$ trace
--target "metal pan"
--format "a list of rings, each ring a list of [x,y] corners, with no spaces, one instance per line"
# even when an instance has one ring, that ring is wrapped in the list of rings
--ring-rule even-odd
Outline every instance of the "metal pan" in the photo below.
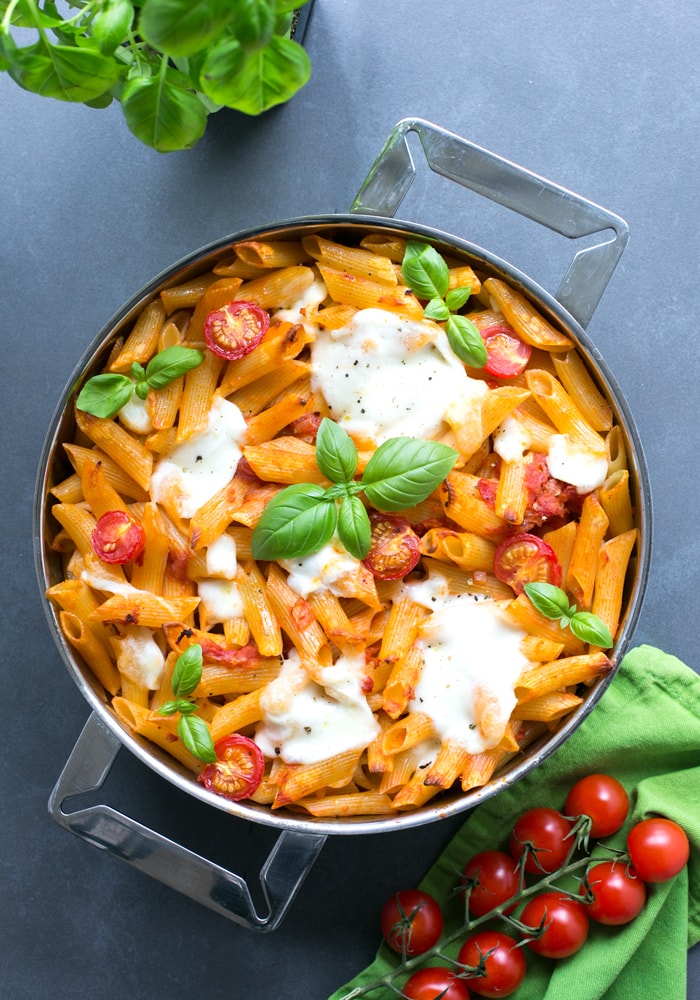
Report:
[[[318,231],[340,240],[379,231],[428,240],[482,272],[505,280],[530,298],[543,315],[575,341],[598,385],[608,399],[622,429],[630,465],[631,491],[641,540],[626,585],[621,628],[610,656],[616,668],[628,646],[641,608],[649,567],[651,540],[651,504],[644,458],[633,420],[613,378],[585,330],[627,243],[628,230],[624,220],[592,203],[441,128],[419,119],[404,119],[395,126],[347,215],[291,219],[269,227],[237,233],[196,251],[148,283],[109,322],[83,356],[57,406],[40,461],[34,516],[36,569],[42,593],[61,578],[59,560],[49,547],[50,488],[67,474],[61,443],[73,437],[72,400],[84,381],[102,367],[113,340],[130,327],[141,308],[161,290],[210,269],[217,260],[231,253],[231,244],[246,239],[294,239]],[[615,671],[591,686],[582,705],[562,722],[558,729],[513,758],[485,787],[466,793],[447,792],[414,812],[389,817],[319,820],[244,802],[232,803],[208,791],[164,752],[122,728],[97,681],[62,636],[54,607],[45,599],[45,611],[60,654],[92,713],[55,787],[49,803],[50,816],[63,827],[223,915],[251,929],[266,931],[278,926],[329,834],[391,833],[468,811],[531,771],[563,743],[595,707]],[[102,803],[71,811],[65,805],[75,795],[100,789],[122,745],[171,784],[215,808],[244,819],[277,828],[280,835],[259,876],[268,906],[266,913],[257,912],[245,880]],[[527,276],[488,251],[450,234],[392,218],[416,175],[407,139],[417,133],[430,169],[573,240],[586,239],[586,246],[577,250],[555,297]]]

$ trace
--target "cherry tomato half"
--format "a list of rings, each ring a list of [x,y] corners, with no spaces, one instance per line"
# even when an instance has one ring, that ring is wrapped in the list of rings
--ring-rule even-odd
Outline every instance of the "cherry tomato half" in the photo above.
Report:
[[[525,870],[531,873],[553,873],[564,864],[573,844],[570,834],[573,825],[569,819],[557,811],[547,807],[536,807],[522,814],[515,823],[511,834],[509,847],[511,855],[518,861],[526,850]]]
[[[532,582],[545,582],[559,587],[563,576],[561,566],[553,549],[542,539],[530,533],[521,533],[507,537],[497,548],[494,557],[494,574],[502,582],[512,587],[516,594],[524,593],[525,584]]]
[[[497,378],[512,378],[522,373],[530,358],[532,349],[530,345],[521,340],[508,324],[496,324],[480,331],[487,350],[487,360],[483,370]]]
[[[526,974],[526,960],[522,950],[512,936],[496,931],[481,931],[466,940],[459,951],[458,962],[466,966],[476,968],[483,962],[485,974],[465,977],[472,992],[485,997],[506,997],[517,989]]]
[[[380,913],[380,926],[382,935],[390,948],[398,953],[410,956],[422,954],[430,949],[439,939],[443,929],[443,916],[439,905],[433,897],[420,890],[411,889],[398,891],[386,901]]]
[[[238,733],[221,738],[214,746],[218,761],[207,765],[198,776],[198,780],[202,782],[208,790],[233,801],[238,801],[253,794],[260,783],[264,768],[264,757],[262,751],[254,741]]]
[[[656,883],[671,879],[680,872],[689,859],[689,842],[684,830],[676,823],[661,816],[641,821],[630,829],[627,840],[627,846],[635,873],[646,882]]]
[[[91,536],[92,547],[97,555],[103,562],[111,564],[123,564],[140,556],[144,549],[145,543],[145,532],[141,525],[126,512],[119,510],[105,512],[98,520]]]
[[[624,788],[614,777],[603,774],[591,774],[581,779],[573,785],[568,794],[564,811],[569,816],[587,815],[591,820],[590,835],[596,838],[607,837],[618,831],[624,823],[629,809],[629,800]]]
[[[518,890],[519,882],[518,865],[511,856],[501,851],[493,850],[486,850],[472,857],[463,868],[462,883],[472,885],[468,903],[469,913],[475,917],[481,916],[513,897]]]
[[[409,1000],[449,1000],[469,1000],[470,994],[467,986],[463,980],[457,979],[452,971],[445,967],[427,967],[419,970],[412,975],[402,988],[402,995]]]
[[[369,551],[363,562],[376,578],[384,580],[392,580],[402,578],[414,568],[420,559],[420,540],[406,519],[401,516],[373,512],[369,514],[371,527],[371,541]]]
[[[586,882],[582,883],[580,890],[581,896],[588,896],[588,889],[593,899],[587,903],[587,912],[590,918],[601,924],[615,926],[625,924],[634,919],[643,908],[646,898],[646,887],[642,879],[629,872],[624,862],[615,861],[598,863],[588,871]]]
[[[209,349],[218,356],[228,360],[235,360],[248,354],[259,344],[268,328],[270,318],[267,312],[253,303],[241,300],[228,303],[222,308],[210,312],[204,321],[204,338]]]
[[[525,907],[519,919],[526,925],[534,930],[545,927],[540,936],[527,942],[531,950],[548,958],[561,959],[572,955],[582,947],[588,935],[589,922],[585,907],[581,902],[555,892],[545,892],[532,899]]]

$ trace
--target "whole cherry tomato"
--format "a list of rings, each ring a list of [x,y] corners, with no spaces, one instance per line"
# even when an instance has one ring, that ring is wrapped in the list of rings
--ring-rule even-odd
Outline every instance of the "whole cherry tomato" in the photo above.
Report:
[[[587,815],[591,820],[590,835],[597,838],[610,836],[621,828],[625,821],[629,807],[628,796],[623,786],[613,777],[603,774],[591,774],[581,779],[573,785],[568,794],[564,811],[569,816]]]
[[[636,874],[645,881],[653,883],[665,881],[677,875],[687,863],[690,851],[688,838],[683,829],[676,823],[661,816],[641,821],[630,829],[627,840],[628,851]]]
[[[481,916],[513,897],[519,888],[519,875],[517,863],[510,855],[494,850],[486,850],[472,857],[463,869],[462,883],[472,885],[468,903],[469,913],[475,917]],[[515,904],[508,911],[514,909]]]
[[[506,997],[516,990],[524,978],[526,971],[526,961],[522,949],[516,940],[509,935],[498,931],[487,930],[478,932],[466,940],[459,951],[458,960],[461,964],[475,969],[482,965],[485,974],[467,975],[466,980],[471,991],[485,997]]]
[[[398,953],[410,956],[422,954],[430,949],[439,939],[443,929],[443,917],[441,909],[435,899],[427,893],[416,889],[398,891],[385,902],[380,914],[380,924],[382,935],[390,948]]]
[[[581,884],[580,893],[584,896],[592,895],[592,899],[587,905],[587,912],[590,918],[603,925],[620,925],[628,923],[636,917],[643,908],[646,898],[646,887],[642,879],[627,870],[625,863],[617,861],[599,863],[588,871],[586,880]]]
[[[428,967],[419,970],[412,975],[402,988],[402,994],[409,1000],[469,1000],[470,994],[467,986],[463,980],[456,978],[454,972],[444,967]]]
[[[572,955],[582,947],[588,935],[589,922],[584,903],[552,891],[536,896],[526,905],[519,919],[526,925],[534,930],[543,927],[543,931],[538,937],[528,941],[528,947],[533,951],[548,958],[559,959]]]
[[[552,873],[563,865],[573,845],[571,834],[573,824],[569,819],[556,810],[546,807],[536,807],[524,813],[517,819],[511,834],[509,847],[511,855],[517,860],[527,851],[525,870],[531,873]]]

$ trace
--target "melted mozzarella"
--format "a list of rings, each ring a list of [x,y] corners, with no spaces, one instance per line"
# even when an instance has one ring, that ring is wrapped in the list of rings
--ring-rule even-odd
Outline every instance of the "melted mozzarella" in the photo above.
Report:
[[[216,397],[211,408],[206,427],[178,446],[158,463],[151,478],[151,496],[154,501],[163,502],[170,498],[181,517],[191,518],[198,509],[230,481],[233,476],[242,453],[239,446],[246,430],[246,423],[238,407],[222,397]]]
[[[375,737],[380,730],[361,687],[365,666],[364,654],[341,656],[336,663],[319,671],[319,683],[312,681],[301,664],[298,654],[293,650],[284,662],[278,677],[267,686],[261,697],[262,721],[255,734],[255,739],[265,755],[272,758],[279,756],[287,763],[313,764],[349,750],[365,748]]]
[[[357,573],[360,562],[352,556],[338,543],[331,541],[316,552],[306,557],[282,561],[281,565],[290,573],[287,579],[288,586],[301,596],[307,598],[311,593],[324,589],[330,591],[338,596],[343,596],[346,589],[340,584],[341,580]]]
[[[579,493],[587,493],[602,485],[607,476],[608,462],[606,455],[577,448],[567,434],[557,434],[550,437],[547,463],[551,476],[575,486]]]
[[[233,580],[223,579],[208,579],[198,581],[198,594],[203,605],[202,612],[206,619],[207,629],[216,623],[220,623],[235,618],[240,618],[244,616],[244,607],[237,584]]]
[[[493,440],[494,451],[506,462],[514,462],[520,460],[529,449],[531,445],[531,438],[523,424],[514,417],[508,416],[494,433]]]
[[[235,578],[237,570],[237,553],[235,540],[231,535],[224,533],[209,545],[206,552],[206,567],[208,576],[230,580]]]
[[[155,640],[151,629],[140,626],[126,626],[119,637],[112,640],[117,650],[117,667],[122,674],[136,683],[145,687],[149,690],[155,690],[160,682],[166,658]]]
[[[321,332],[312,345],[312,384],[326,399],[333,417],[349,434],[376,444],[394,436],[435,437],[448,415],[467,416],[475,396],[487,392],[485,383],[469,378],[462,364],[452,352],[444,331],[436,324],[426,321],[412,321],[386,311],[372,308],[359,311],[347,326],[329,333]]]
[[[137,434],[148,434],[153,430],[153,426],[150,411],[148,404],[148,399],[143,400],[134,392],[131,398],[118,412],[118,416],[121,423],[129,430]]]
[[[486,600],[476,601],[473,596],[449,594],[446,580],[436,576],[423,583],[403,585],[413,600],[432,610],[432,614],[421,625],[417,642],[423,657],[421,676],[409,708],[430,716],[440,740],[452,740],[462,745],[472,754],[481,752],[500,741],[516,702],[514,687],[518,678],[529,663],[519,649],[524,632],[504,620],[497,602]],[[479,704],[486,711],[476,711]]]
[[[302,294],[299,299],[287,304],[286,308],[275,311],[275,321],[285,321],[295,324],[300,324],[317,329],[317,325],[308,321],[307,312],[316,308],[327,296],[327,288],[321,279],[317,277],[314,281]]]

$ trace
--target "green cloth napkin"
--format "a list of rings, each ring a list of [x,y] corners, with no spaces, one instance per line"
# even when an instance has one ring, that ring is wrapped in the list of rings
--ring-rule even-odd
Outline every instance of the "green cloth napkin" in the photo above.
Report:
[[[512,1000],[684,1000],[686,996],[686,949],[700,940],[700,677],[678,659],[647,645],[630,650],[597,707],[562,747],[526,777],[474,810],[422,881],[420,887],[447,904],[446,930],[450,929],[449,911],[457,913],[452,891],[467,860],[479,850],[506,847],[507,833],[520,813],[538,804],[562,809],[569,786],[580,777],[593,772],[613,774],[624,785],[630,798],[630,815],[624,829],[607,842],[624,848],[627,828],[635,822],[659,812],[682,825],[691,840],[690,864],[672,881],[649,887],[646,907],[634,921],[622,927],[604,927],[592,922],[588,939],[578,954],[556,963],[526,951],[528,973]],[[373,980],[395,966],[391,952],[382,945],[374,962],[351,982],[337,990],[329,1000],[340,1000],[355,987]],[[368,994],[369,1000],[389,1000],[397,995],[383,987]]]

